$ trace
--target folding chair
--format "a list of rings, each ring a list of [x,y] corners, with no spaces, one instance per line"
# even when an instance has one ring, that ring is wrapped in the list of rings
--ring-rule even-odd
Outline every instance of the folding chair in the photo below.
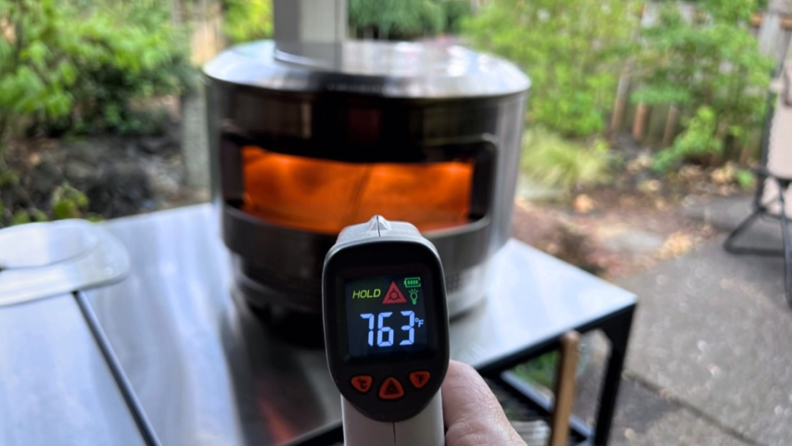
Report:
[[[781,73],[782,82],[774,82],[768,92],[766,113],[762,141],[761,167],[755,170],[758,180],[753,202],[753,212],[724,240],[724,249],[731,254],[746,254],[764,256],[783,256],[785,261],[785,295],[788,305],[792,307],[792,242],[788,223],[792,215],[792,190],[788,189],[792,181],[792,105],[785,99],[792,95],[792,91],[784,91],[791,87],[786,81],[792,74],[792,64],[787,63]],[[735,241],[759,218],[770,219],[780,221],[784,248],[779,249],[742,246],[736,246]]]

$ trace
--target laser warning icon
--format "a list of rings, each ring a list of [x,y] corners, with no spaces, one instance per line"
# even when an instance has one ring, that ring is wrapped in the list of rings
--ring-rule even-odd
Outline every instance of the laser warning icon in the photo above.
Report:
[[[392,282],[382,301],[383,304],[398,304],[407,303],[407,300],[402,293],[398,287],[395,282]]]

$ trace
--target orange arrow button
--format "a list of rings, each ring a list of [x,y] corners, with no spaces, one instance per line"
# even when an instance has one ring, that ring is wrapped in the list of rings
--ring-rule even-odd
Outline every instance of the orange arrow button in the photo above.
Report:
[[[413,386],[417,389],[424,387],[429,381],[431,374],[427,371],[417,371],[410,373],[409,378]]]
[[[370,390],[373,378],[368,375],[356,375],[351,380],[351,384],[355,389],[361,393],[366,393]]]
[[[403,388],[401,384],[396,378],[392,377],[388,377],[383,383],[380,388],[379,393],[379,397],[382,399],[391,400],[398,399],[404,396],[404,392]]]

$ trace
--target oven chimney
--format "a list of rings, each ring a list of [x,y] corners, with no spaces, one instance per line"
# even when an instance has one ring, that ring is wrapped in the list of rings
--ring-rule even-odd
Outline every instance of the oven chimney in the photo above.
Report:
[[[306,59],[320,60],[335,65],[340,62],[337,58],[341,53],[341,44],[347,37],[347,0],[274,0],[273,23],[275,44],[278,51],[277,58],[286,62],[293,61],[304,63]],[[313,45],[302,45],[309,43]]]

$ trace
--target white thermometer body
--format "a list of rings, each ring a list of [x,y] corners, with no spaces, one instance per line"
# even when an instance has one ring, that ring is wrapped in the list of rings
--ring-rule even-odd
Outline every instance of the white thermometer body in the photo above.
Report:
[[[331,375],[342,396],[344,434],[346,446],[440,446],[444,444],[444,433],[440,387],[447,371],[449,358],[447,305],[442,265],[434,246],[410,223],[390,222],[376,215],[367,223],[348,227],[341,232],[337,242],[326,257],[323,276],[323,311],[327,357]]]

